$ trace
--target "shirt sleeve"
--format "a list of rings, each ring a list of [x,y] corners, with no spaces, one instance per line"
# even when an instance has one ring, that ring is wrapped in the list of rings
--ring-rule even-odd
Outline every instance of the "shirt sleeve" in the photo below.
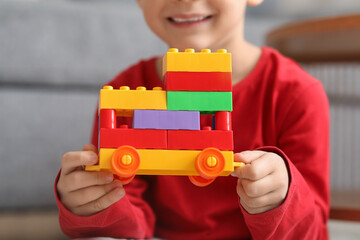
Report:
[[[329,165],[330,161],[329,152],[329,107],[326,95],[320,83],[316,83],[305,89],[289,106],[283,121],[279,127],[278,137],[278,147],[264,147],[259,150],[274,152],[281,156],[287,165],[290,178],[290,183],[286,199],[281,206],[267,212],[253,215],[248,213],[242,208],[246,223],[254,239],[328,239],[326,223],[329,215]]]

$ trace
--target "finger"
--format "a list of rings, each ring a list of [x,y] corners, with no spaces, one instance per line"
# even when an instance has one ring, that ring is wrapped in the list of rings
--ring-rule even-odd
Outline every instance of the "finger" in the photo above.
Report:
[[[265,154],[267,152],[259,151],[245,151],[238,153],[234,154],[234,161],[237,162],[242,162],[246,164],[246,165],[241,167],[235,168],[233,173],[231,173],[232,176],[240,178],[244,178],[247,171],[251,171],[248,169],[252,167],[248,164],[250,164],[256,159]]]
[[[62,169],[61,174],[65,175],[70,173],[77,169],[78,169],[83,166],[91,165],[95,164],[98,160],[97,154],[94,153],[89,151],[79,151],[77,152],[69,152],[63,155],[62,160]]]
[[[245,151],[238,153],[234,154],[234,160],[239,162],[243,162],[247,164],[248,164],[257,159],[263,155],[267,153],[267,152],[255,150],[253,151]]]
[[[247,196],[252,197],[259,197],[267,194],[273,191],[274,191],[280,187],[280,184],[277,184],[277,179],[275,179],[273,174],[271,174],[259,180],[255,181],[250,180],[246,179],[241,179],[241,184]]]
[[[123,188],[119,187],[114,189],[108,193],[97,199],[91,202],[74,209],[73,213],[80,216],[87,216],[92,215],[103,210],[107,208],[111,205],[118,201],[123,197],[125,196],[125,192]]]
[[[276,164],[276,159],[277,155],[272,153],[268,153],[262,152],[265,154],[260,155],[256,155],[259,157],[256,159],[252,159],[252,161],[244,166],[240,168],[236,168],[234,171],[234,175],[238,177],[255,181],[263,178],[275,171]]]
[[[102,185],[110,183],[113,181],[114,177],[112,173],[107,171],[93,172],[87,172],[83,170],[79,171],[77,171],[69,173],[65,178],[64,176],[64,185],[67,186],[66,191],[70,192],[79,190],[79,189],[97,185]]]
[[[95,145],[91,144],[88,144],[84,145],[84,146],[82,150],[83,151],[91,151],[97,154],[97,147],[96,149]]]
[[[112,182],[105,185],[99,186],[93,186],[77,190],[70,193],[63,199],[63,204],[64,204],[69,208],[75,208],[86,204],[98,199],[111,191],[116,188],[123,188],[123,187],[122,183],[118,180],[116,180]]]
[[[258,197],[252,197],[248,196],[243,187],[241,183],[239,184],[238,182],[237,188],[237,192],[239,196],[242,203],[243,203],[242,206],[248,210],[251,209],[252,213],[255,209],[259,209],[259,211],[266,208],[280,205],[283,199],[282,196],[281,192],[276,190],[260,196]]]
[[[252,214],[257,214],[264,213],[271,210],[276,208],[278,206],[276,205],[271,205],[263,207],[255,208],[254,208],[247,206],[247,204],[241,199],[240,198],[240,203],[245,210],[249,213]]]

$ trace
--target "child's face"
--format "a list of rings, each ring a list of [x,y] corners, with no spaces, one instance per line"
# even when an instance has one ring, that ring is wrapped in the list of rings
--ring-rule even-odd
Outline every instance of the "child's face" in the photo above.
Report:
[[[146,21],[151,30],[156,34],[171,47],[175,47],[183,50],[190,47],[199,50],[205,48],[215,49],[222,48],[226,48],[231,49],[232,44],[243,40],[243,28],[246,3],[250,1],[251,6],[253,1],[261,2],[261,0],[169,0],[138,0],[138,3],[142,10]]]

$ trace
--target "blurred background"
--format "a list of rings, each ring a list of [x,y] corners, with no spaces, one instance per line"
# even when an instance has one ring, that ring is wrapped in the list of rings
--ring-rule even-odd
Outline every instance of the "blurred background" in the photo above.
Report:
[[[142,58],[147,58],[154,55],[161,55],[167,51],[167,47],[149,31],[134,0],[0,0],[0,207],[0,239],[64,239],[57,224],[57,215],[54,194],[54,180],[59,170],[62,156],[65,152],[81,149],[83,145],[89,142],[91,129],[99,88],[121,71]],[[345,209],[359,216],[360,202],[360,130],[358,126],[360,122],[360,80],[359,23],[356,30],[345,40],[355,44],[355,59],[349,61],[344,58],[335,59],[330,63],[299,59],[304,68],[323,82],[331,103],[331,149],[332,161],[331,176],[332,206],[337,209]],[[281,34],[284,29],[278,27],[294,22],[356,14],[360,14],[360,0],[265,0],[261,6],[248,9],[246,20],[245,35],[249,41],[259,46],[270,45],[296,59],[296,51],[284,47],[282,36],[288,40],[304,33],[302,26],[287,27],[294,30],[290,35]],[[360,239],[359,222],[332,220],[330,224],[331,239]],[[291,42],[295,48],[304,43]],[[267,35],[275,30],[275,35]],[[311,40],[305,47],[311,45]]]

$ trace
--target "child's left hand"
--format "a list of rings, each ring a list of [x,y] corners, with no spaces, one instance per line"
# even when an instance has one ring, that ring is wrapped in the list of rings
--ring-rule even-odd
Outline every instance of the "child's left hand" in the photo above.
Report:
[[[287,168],[283,159],[278,155],[274,153],[261,151],[246,151],[234,154],[234,160],[238,162],[244,162],[246,165],[235,169],[232,175],[238,177],[237,192],[240,198],[240,203],[247,212],[251,214],[257,214],[266,212],[280,206],[286,197],[289,184],[289,178]]]

